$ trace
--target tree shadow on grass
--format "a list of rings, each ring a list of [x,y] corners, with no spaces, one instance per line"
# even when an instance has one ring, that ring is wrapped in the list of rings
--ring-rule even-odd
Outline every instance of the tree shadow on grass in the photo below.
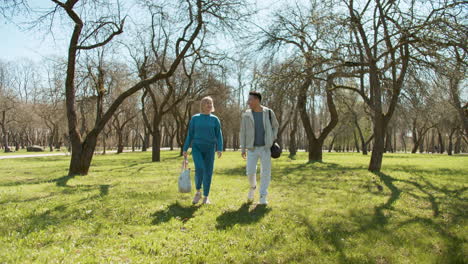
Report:
[[[67,185],[68,181],[74,178],[75,176],[74,176],[67,175],[60,177],[49,182],[55,182],[57,186],[62,187],[68,186]]]
[[[194,213],[201,207],[192,205],[190,206],[182,206],[178,201],[168,206],[166,209],[157,211],[151,215],[152,219],[151,224],[155,225],[167,222],[174,218],[175,218],[185,223],[187,221],[194,217]]]
[[[219,230],[224,230],[232,227],[237,224],[244,225],[251,224],[255,223],[259,221],[269,213],[272,209],[263,205],[256,205],[253,209],[249,211],[251,203],[244,203],[240,208],[234,211],[227,211],[217,217],[217,223],[216,228]]]
[[[351,174],[360,173],[364,169],[360,167],[348,167],[339,165],[339,164],[327,162],[306,162],[298,164],[293,164],[280,166],[272,169],[272,179],[277,181],[277,185],[293,186],[306,186],[306,183],[317,183],[313,186],[322,186],[332,184],[338,181],[343,182],[347,182],[352,181],[361,182],[365,181],[365,177],[353,178]]]
[[[31,185],[47,183],[51,183],[55,182],[57,186],[66,186],[67,182],[71,179],[75,177],[66,175],[55,179],[40,179],[38,180],[28,179],[20,181],[10,182],[2,184],[0,184],[0,186],[7,187],[23,185]]]
[[[406,193],[416,199],[427,199],[431,205],[431,208],[433,212],[433,217],[438,217],[440,214],[440,206],[437,198],[433,193],[439,193],[451,198],[451,199],[455,199],[463,203],[465,203],[467,199],[462,196],[464,192],[468,189],[467,187],[463,187],[459,189],[454,189],[452,190],[445,187],[439,187],[434,185],[424,177],[420,175],[419,179],[423,184],[416,181],[403,179],[397,179],[383,173],[373,173],[380,178],[380,179],[391,192],[391,196],[386,203],[380,206],[376,207],[376,216],[383,217],[382,210],[387,209],[392,209],[392,206],[396,200],[400,197],[402,191],[395,186],[393,182],[398,182],[402,183],[407,184],[414,187],[427,196],[423,198],[415,194],[408,190]]]
[[[241,166],[224,169],[220,168],[215,168],[215,173],[220,174],[222,174],[228,176],[245,176],[246,174],[246,169],[245,165]]]
[[[100,194],[98,194],[102,197],[108,195],[109,191],[110,185],[106,184],[105,185],[101,185],[99,186]]]
[[[74,175],[70,176],[71,175],[66,175],[59,178],[49,181],[50,182],[55,182],[56,184],[56,186],[63,187],[69,187],[67,184],[69,180],[73,179],[75,177]],[[111,185],[107,184],[106,184],[99,185],[100,194],[99,195],[100,197],[108,195],[109,191],[109,189]],[[80,185],[77,187],[93,187],[97,185],[95,185]]]
[[[384,215],[383,210],[388,209],[393,209],[393,205],[400,197],[402,191],[395,186],[394,182],[399,180],[381,172],[374,172],[374,174],[380,178],[380,179],[391,192],[391,194],[388,200],[382,205],[375,207],[375,216],[378,221],[377,222],[379,223],[386,224],[388,221],[387,217]]]
[[[41,196],[24,199],[13,199],[9,200],[7,199],[0,202],[0,205],[10,203],[24,203],[35,202],[44,199],[50,198],[56,195],[56,193],[49,193],[49,194],[45,196]]]
[[[24,216],[16,228],[16,231],[21,234],[22,237],[25,237],[32,233],[41,231],[46,229],[51,226],[63,226],[72,225],[77,221],[89,221],[93,216],[92,210],[87,211],[74,207],[78,204],[81,203],[81,199],[77,201],[74,201],[67,204],[61,204],[54,207],[50,209],[41,207],[43,211],[39,213],[35,210],[28,215]]]
[[[418,224],[424,225],[427,229],[431,229],[436,232],[442,237],[444,238],[444,249],[437,253],[438,257],[436,263],[466,263],[466,254],[463,248],[463,246],[466,242],[462,235],[458,238],[459,233],[452,232],[447,228],[446,224],[440,224],[432,219],[425,218],[419,217],[414,218],[406,221],[399,224],[397,228],[401,228],[407,225]]]
[[[60,216],[64,213],[67,208],[67,205],[58,205],[51,209],[48,209],[43,212],[38,214],[32,213],[24,218],[26,223],[19,226],[16,230],[20,233],[25,236],[29,235],[31,233],[46,229],[48,226],[55,225],[59,225],[64,220]]]

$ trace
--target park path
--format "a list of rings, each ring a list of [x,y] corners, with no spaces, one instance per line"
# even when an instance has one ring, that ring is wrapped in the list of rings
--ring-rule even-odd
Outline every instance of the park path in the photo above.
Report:
[[[57,156],[68,156],[72,154],[68,152],[62,152],[60,153],[50,153],[36,154],[16,155],[12,155],[0,156],[0,160],[5,159],[24,158],[42,157]],[[116,151],[114,150],[112,151],[108,151],[105,153],[116,153]],[[132,150],[124,150],[124,152],[132,152]],[[95,152],[95,154],[101,154],[101,152]],[[148,151],[151,151],[151,148],[149,148]],[[162,150],[166,150],[165,148],[160,149]],[[169,148],[166,149],[168,150]]]
[[[24,158],[42,157],[55,156],[67,156],[71,154],[72,153],[66,152],[62,152],[60,153],[54,153],[34,154],[18,155],[14,155],[0,156],[0,160],[5,159]],[[170,148],[161,148],[162,151],[170,150]],[[114,151],[108,151],[105,153],[116,153],[115,149]],[[124,152],[132,152],[132,150],[124,150]],[[152,148],[148,148],[148,152],[150,152]],[[304,150],[298,150],[298,152],[304,152]],[[95,154],[101,154],[101,152],[95,152]],[[233,151],[233,149],[227,149],[225,150],[232,151]],[[177,150],[177,148],[174,148],[174,150]],[[136,152],[140,151],[138,150],[134,151]]]

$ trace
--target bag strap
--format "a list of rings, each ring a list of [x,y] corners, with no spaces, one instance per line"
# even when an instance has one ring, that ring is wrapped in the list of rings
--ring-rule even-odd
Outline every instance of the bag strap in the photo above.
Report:
[[[187,169],[188,159],[189,158],[185,157],[184,158],[182,165],[182,170],[186,170]]]
[[[271,129],[273,129],[272,120],[271,113],[271,109],[268,110],[269,114],[269,117]],[[277,141],[275,140],[272,142],[274,143]]]

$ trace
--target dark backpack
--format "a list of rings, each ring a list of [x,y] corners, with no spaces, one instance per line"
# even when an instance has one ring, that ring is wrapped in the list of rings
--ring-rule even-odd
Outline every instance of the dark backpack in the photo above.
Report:
[[[272,145],[270,151],[271,149],[271,157],[275,159],[280,157],[282,152],[282,149],[280,145],[275,140]],[[269,110],[269,117],[271,126],[272,128],[272,121],[271,114],[271,110]]]

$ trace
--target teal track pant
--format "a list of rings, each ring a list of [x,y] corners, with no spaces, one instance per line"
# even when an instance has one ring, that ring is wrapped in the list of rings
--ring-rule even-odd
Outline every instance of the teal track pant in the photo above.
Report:
[[[211,184],[214,165],[215,151],[215,146],[213,145],[196,144],[192,144],[192,154],[195,165],[195,181],[196,189],[199,190],[203,187],[203,195],[208,197],[209,193]]]

